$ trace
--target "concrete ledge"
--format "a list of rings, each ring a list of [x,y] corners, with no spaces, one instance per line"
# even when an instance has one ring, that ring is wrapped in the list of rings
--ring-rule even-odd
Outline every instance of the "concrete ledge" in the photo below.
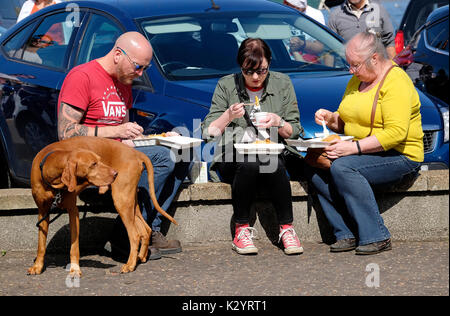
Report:
[[[377,194],[377,198],[383,218],[394,240],[410,241],[415,240],[448,240],[449,216],[449,170],[436,170],[434,171],[421,171],[419,177],[412,182],[403,184]],[[189,184],[181,190],[168,213],[173,213],[180,225],[163,227],[168,237],[179,239],[184,243],[196,243],[216,241],[231,241],[230,219],[232,215],[231,188],[228,184],[221,183]],[[30,189],[0,189],[0,225],[2,232],[0,236],[0,250],[27,249],[35,249],[37,242],[37,228],[35,227],[37,210]],[[318,203],[309,201],[305,185],[298,182],[291,182],[294,212],[294,225],[302,241],[331,242],[331,231]],[[89,249],[103,246],[112,230],[116,213],[112,207],[103,207],[78,200],[81,212],[81,247]],[[276,217],[270,202],[261,200],[253,205],[253,222],[259,233],[259,239],[274,241],[277,237]],[[49,235],[49,248],[69,250],[70,244],[69,239],[68,216],[65,214],[51,225]]]
[[[449,234],[449,170],[444,170],[420,171],[419,177],[382,191],[377,192],[376,197],[385,222],[395,240],[414,241],[448,240]],[[172,238],[178,238],[188,242],[198,242],[216,240],[226,241],[231,239],[230,219],[232,215],[231,194],[231,189],[229,185],[223,183],[193,184],[180,192],[176,205],[172,210],[175,211],[175,217],[181,225],[169,227],[167,237]],[[294,213],[294,225],[301,239],[305,241],[332,242],[332,232],[322,211],[320,205],[315,199],[308,201],[307,186],[298,182],[291,182]],[[255,228],[259,231],[260,238],[275,241],[278,236],[278,228],[272,225],[276,220],[272,206],[269,201],[260,201],[253,206],[253,215]]]
[[[194,202],[231,200],[231,189],[230,185],[223,183],[210,183],[194,184],[184,186],[173,202]],[[449,191],[449,170],[432,170],[430,171],[420,171],[419,177],[412,183],[404,183],[394,188],[390,188],[390,192],[402,193]],[[31,189],[27,188],[21,188],[17,189],[6,189],[0,190],[0,217],[2,211],[9,210],[14,210],[35,209],[36,205],[31,194]],[[306,197],[307,193],[305,189],[306,185],[295,181],[291,182],[292,197]],[[78,199],[78,206],[88,206],[90,204]]]

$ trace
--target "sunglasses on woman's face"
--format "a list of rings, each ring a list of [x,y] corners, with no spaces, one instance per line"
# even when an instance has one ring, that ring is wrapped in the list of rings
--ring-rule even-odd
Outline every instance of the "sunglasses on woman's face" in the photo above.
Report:
[[[252,76],[255,72],[258,75],[263,75],[267,73],[268,72],[268,68],[260,68],[255,70],[253,69],[245,69],[243,68],[241,69],[244,75]]]
[[[144,71],[148,69],[151,65],[141,65],[131,60],[131,59],[123,49],[119,47],[116,48],[118,49],[127,57],[130,62],[130,63],[134,65],[135,69],[136,72],[142,70]]]

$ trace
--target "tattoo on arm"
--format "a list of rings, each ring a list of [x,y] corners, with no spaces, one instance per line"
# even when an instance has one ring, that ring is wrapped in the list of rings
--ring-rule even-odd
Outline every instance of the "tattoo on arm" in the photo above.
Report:
[[[76,108],[66,103],[62,102],[60,108],[58,116],[58,136],[60,140],[77,136],[87,136],[89,127],[79,124],[84,114],[82,110]]]

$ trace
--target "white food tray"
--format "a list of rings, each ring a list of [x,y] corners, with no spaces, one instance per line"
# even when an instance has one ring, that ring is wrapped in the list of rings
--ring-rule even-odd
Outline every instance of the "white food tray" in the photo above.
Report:
[[[308,140],[298,139],[295,140],[291,139],[286,139],[287,144],[291,146],[299,147],[304,148],[323,148],[331,144],[332,143],[331,141],[327,142],[326,141],[322,141],[322,138],[314,138],[312,139],[306,139]],[[341,140],[345,141],[349,141],[353,139],[355,137],[353,136],[340,136]]]
[[[281,153],[285,147],[283,144],[273,143],[275,144],[266,144],[240,143],[236,143],[238,144],[234,144],[234,146],[239,154],[269,154],[276,155]]]
[[[187,148],[196,147],[201,144],[203,140],[199,139],[182,136],[165,136],[167,137],[159,136],[155,136],[150,138],[146,138],[134,139],[133,141],[136,147],[145,146],[161,145],[177,149],[183,149]]]

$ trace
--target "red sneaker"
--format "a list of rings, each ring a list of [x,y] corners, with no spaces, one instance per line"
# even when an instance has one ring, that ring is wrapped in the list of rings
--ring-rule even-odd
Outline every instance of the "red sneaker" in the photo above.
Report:
[[[232,244],[232,249],[236,251],[239,254],[257,254],[258,250],[253,243],[252,238],[254,238],[254,231],[256,234],[256,228],[251,227],[247,224],[241,225],[237,224],[236,227],[235,237]]]
[[[289,255],[294,254],[299,254],[303,253],[303,248],[296,233],[295,232],[292,225],[281,225],[280,227],[279,242],[282,240],[284,246],[284,250],[285,254]]]

